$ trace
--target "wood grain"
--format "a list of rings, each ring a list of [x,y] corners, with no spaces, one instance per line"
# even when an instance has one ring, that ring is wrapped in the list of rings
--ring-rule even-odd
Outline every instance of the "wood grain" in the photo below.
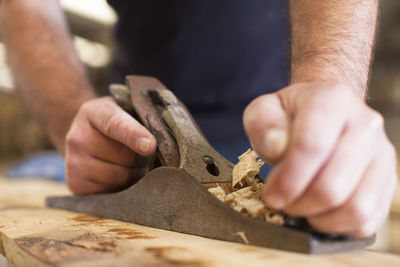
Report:
[[[60,210],[51,209],[44,207],[44,198],[48,195],[62,195],[68,192],[64,185],[43,181],[0,181],[0,252],[5,255],[14,266],[168,266],[333,266],[400,266],[400,257],[393,255],[364,250],[353,252],[337,254],[312,256],[220,241],[151,228],[128,223]]]

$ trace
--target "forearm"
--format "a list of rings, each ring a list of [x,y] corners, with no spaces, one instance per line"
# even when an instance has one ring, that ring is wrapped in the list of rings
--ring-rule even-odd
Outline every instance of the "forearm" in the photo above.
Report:
[[[291,35],[292,43],[291,66],[291,83],[318,81],[335,81],[343,83],[354,89],[360,97],[365,98],[374,42],[378,5],[377,0],[321,0],[317,1],[309,0],[290,0]]]
[[[65,136],[76,113],[82,103],[94,97],[95,95],[87,79],[85,71],[74,50],[63,15],[58,2],[54,0],[2,0],[1,5],[1,35],[6,46],[8,59],[18,91],[25,105],[44,128],[59,151],[63,153]]]

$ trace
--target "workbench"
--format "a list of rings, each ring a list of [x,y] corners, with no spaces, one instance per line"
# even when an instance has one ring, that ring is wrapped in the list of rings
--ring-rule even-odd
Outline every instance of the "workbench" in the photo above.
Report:
[[[0,252],[15,266],[126,266],[233,266],[364,266],[400,266],[400,256],[365,250],[337,254],[323,255],[307,255],[215,240],[146,227],[138,225],[61,210],[51,209],[44,206],[45,196],[70,194],[65,185],[43,180],[11,180],[0,179]]]

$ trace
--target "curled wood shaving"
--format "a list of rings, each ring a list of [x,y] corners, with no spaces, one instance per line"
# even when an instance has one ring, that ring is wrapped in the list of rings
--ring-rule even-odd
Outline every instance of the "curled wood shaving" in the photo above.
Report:
[[[258,155],[249,148],[245,153],[238,157],[239,161],[238,164],[235,165],[233,170],[232,185],[234,189],[239,189],[244,187],[253,185],[256,181],[255,176],[258,175],[260,168],[264,165],[264,161],[258,159]]]
[[[262,183],[260,183],[255,179],[259,172],[259,170],[264,163],[259,159],[257,154],[249,149],[249,150],[239,157],[239,163],[234,166],[233,173],[233,188],[235,191],[227,195],[220,186],[208,189],[213,195],[223,202],[227,204],[237,211],[243,213],[247,214],[251,217],[261,219],[271,223],[282,225],[284,222],[284,214],[281,212],[275,211],[267,207],[261,198],[261,193]]]

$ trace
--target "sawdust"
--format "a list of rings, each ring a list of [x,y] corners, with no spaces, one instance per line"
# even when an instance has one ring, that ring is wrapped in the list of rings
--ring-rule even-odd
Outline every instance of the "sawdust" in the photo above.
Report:
[[[257,179],[260,169],[264,163],[255,152],[250,149],[238,157],[239,161],[234,167],[233,172],[232,187],[234,191],[232,193],[226,194],[224,190],[219,186],[208,189],[208,191],[220,200],[232,207],[236,211],[247,214],[252,217],[257,218],[272,223],[281,225],[284,224],[284,219],[285,215],[281,212],[272,210],[273,209],[268,208],[261,198],[261,193],[262,183]]]

